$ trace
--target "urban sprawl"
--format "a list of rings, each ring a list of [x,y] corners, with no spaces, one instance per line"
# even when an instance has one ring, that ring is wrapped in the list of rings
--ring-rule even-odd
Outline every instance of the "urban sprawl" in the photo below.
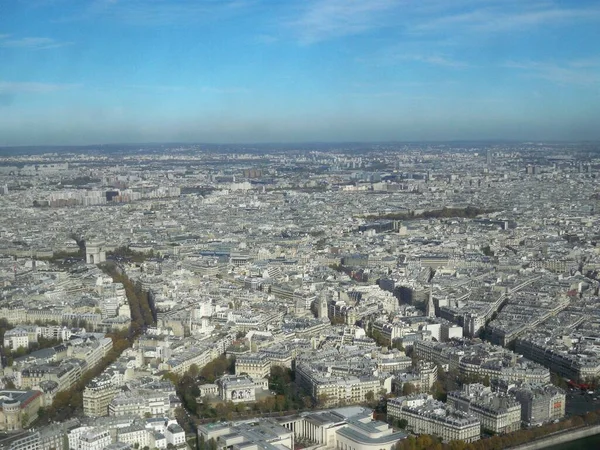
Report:
[[[185,448],[203,450],[392,450],[408,448],[493,449],[564,430],[598,423],[597,383],[600,379],[600,186],[600,157],[592,144],[446,144],[312,145],[306,147],[169,145],[0,152],[0,450],[112,450]]]

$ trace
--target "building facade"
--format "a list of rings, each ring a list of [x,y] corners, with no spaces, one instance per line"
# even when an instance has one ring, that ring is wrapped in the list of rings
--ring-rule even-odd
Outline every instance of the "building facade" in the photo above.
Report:
[[[480,438],[481,423],[475,416],[455,409],[441,402],[434,400],[429,394],[419,394],[387,400],[387,416],[397,419],[403,419],[408,422],[407,429],[418,434],[429,434],[440,437],[444,441],[461,440],[467,442],[473,442]]]
[[[472,384],[468,385],[464,385],[462,391],[453,391],[448,393],[447,404],[458,410],[472,414],[479,419],[481,423],[482,431],[491,432],[497,434],[509,433],[520,429],[521,425],[521,405],[515,398],[506,394],[494,393],[491,389],[480,384]]]

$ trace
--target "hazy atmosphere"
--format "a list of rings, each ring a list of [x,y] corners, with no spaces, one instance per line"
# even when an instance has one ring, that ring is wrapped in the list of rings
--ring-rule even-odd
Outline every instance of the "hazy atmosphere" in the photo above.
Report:
[[[600,6],[597,1],[426,0],[418,1],[373,0],[365,1],[338,0],[282,1],[238,0],[169,1],[165,0],[7,0],[0,5],[0,145],[76,144],[149,141],[255,142],[280,141],[502,139],[595,140],[600,138],[600,52]]]

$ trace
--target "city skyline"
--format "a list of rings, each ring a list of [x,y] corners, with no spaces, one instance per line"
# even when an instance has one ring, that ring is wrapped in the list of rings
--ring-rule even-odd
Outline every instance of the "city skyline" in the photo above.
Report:
[[[375,0],[368,2],[321,0],[305,2],[236,1],[104,1],[41,0],[14,3],[4,8],[0,23],[0,59],[9,63],[0,65],[0,146],[25,145],[72,145],[145,142],[241,142],[506,140],[600,140],[594,119],[600,112],[600,57],[594,45],[600,38],[600,9],[593,1],[509,2],[492,0],[447,2],[436,0],[421,2]]]

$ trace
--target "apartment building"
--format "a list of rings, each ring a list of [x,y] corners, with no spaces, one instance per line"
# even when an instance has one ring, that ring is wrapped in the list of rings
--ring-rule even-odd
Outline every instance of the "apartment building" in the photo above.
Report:
[[[491,432],[498,434],[509,433],[520,429],[521,425],[521,405],[515,398],[510,395],[492,392],[490,388],[486,387],[481,384],[468,384],[463,386],[463,390],[449,392],[447,399],[448,405],[458,410],[472,414],[479,419],[481,423],[482,431]]]
[[[325,405],[336,405],[341,403],[350,404],[358,403],[363,401],[370,395],[376,396],[382,388],[382,384],[379,378],[366,375],[361,377],[349,375],[347,376],[326,376],[321,372],[310,367],[310,365],[303,362],[297,365],[296,370],[296,383],[301,387],[315,399]]]
[[[265,354],[259,353],[252,353],[250,354],[243,354],[236,357],[235,364],[235,374],[238,375],[245,374],[254,379],[264,378],[269,376],[270,372],[271,363],[269,359]]]
[[[536,425],[562,418],[565,416],[566,393],[563,390],[552,385],[530,384],[523,384],[509,390],[509,393],[514,396],[521,405],[521,419],[524,424],[529,426]]]
[[[417,394],[410,396],[387,399],[387,416],[397,419],[403,419],[408,422],[407,429],[418,434],[429,434],[440,437],[444,441],[461,440],[467,442],[473,442],[480,438],[481,421],[473,415],[453,408],[434,399],[429,394]]]
[[[83,405],[84,415],[90,417],[100,417],[108,415],[108,406],[114,397],[117,395],[118,391],[111,378],[107,377],[97,377],[86,386],[83,392]]]

